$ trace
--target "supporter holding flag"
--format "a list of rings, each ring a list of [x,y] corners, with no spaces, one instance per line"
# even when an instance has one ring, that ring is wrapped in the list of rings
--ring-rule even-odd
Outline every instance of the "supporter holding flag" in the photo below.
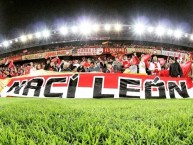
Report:
[[[62,63],[59,57],[57,55],[56,57],[52,59],[50,58],[47,60],[44,70],[55,71],[59,72],[60,71],[61,63]]]
[[[9,63],[8,68],[12,68],[15,67],[12,59],[11,61],[10,59]]]
[[[136,53],[134,53],[130,62],[131,65],[138,65],[140,62],[139,58],[137,57]]]
[[[4,60],[4,66],[8,68],[10,68],[15,67],[13,63],[13,60],[5,59]]]
[[[161,71],[161,66],[159,62],[158,63],[158,59],[157,56],[154,56],[152,62],[150,63],[149,70],[151,71],[151,75],[159,75],[160,69]]]
[[[61,64],[61,61],[59,57],[57,56],[50,61],[54,62],[58,64]]]
[[[143,54],[142,53],[141,58],[143,58],[143,60],[145,63],[146,70],[146,74],[150,75],[151,73],[151,71],[149,69],[151,56],[150,54]]]

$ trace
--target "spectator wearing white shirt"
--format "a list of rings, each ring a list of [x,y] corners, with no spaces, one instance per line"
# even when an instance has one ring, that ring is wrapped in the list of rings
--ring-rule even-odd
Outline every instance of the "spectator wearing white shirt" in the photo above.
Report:
[[[161,66],[159,62],[158,61],[157,56],[155,56],[154,55],[153,60],[150,64],[149,69],[150,70],[152,75],[159,75],[160,69],[161,71]]]
[[[139,73],[142,74],[147,74],[146,71],[146,65],[144,61],[144,58],[142,56],[139,64]]]

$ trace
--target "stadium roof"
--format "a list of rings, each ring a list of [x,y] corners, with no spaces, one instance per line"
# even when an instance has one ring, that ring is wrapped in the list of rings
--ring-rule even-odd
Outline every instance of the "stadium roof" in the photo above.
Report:
[[[145,41],[154,42],[165,43],[183,46],[193,48],[193,34],[189,34],[185,32],[178,28],[177,29],[167,28],[161,25],[155,26],[143,25],[145,24],[137,22],[137,23],[133,25],[126,25],[118,23],[114,24],[93,24],[89,22],[83,22],[78,25],[69,26],[65,25],[58,28],[52,29],[45,29],[41,31],[28,34],[24,34],[19,37],[10,40],[6,40],[0,43],[0,49],[8,51],[7,52],[40,45],[51,44],[61,42],[77,41],[96,40],[132,40]],[[3,54],[6,51],[2,51]]]

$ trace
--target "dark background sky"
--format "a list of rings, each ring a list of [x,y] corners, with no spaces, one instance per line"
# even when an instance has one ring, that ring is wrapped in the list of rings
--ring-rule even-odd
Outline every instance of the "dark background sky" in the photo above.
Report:
[[[33,32],[45,26],[59,25],[61,23],[72,22],[76,22],[82,18],[88,18],[105,23],[106,22],[112,21],[114,22],[119,21],[126,24],[132,24],[137,19],[141,19],[149,24],[157,25],[158,22],[170,25],[175,28],[179,26],[185,31],[192,32],[191,28],[193,27],[193,0],[115,0],[117,1],[111,0],[0,0],[0,39],[10,38],[17,37],[21,35],[21,33]]]

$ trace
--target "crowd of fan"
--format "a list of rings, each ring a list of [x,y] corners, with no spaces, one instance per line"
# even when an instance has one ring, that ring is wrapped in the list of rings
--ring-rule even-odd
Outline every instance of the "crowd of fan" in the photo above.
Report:
[[[48,46],[44,48],[45,47],[39,48],[40,47],[34,48],[32,48],[18,51],[10,52],[11,53],[7,54],[7,57],[21,56],[24,55],[34,54],[46,52],[52,51],[56,51],[72,49],[77,48],[88,48],[93,47],[98,48],[103,47],[122,48],[144,48],[160,50],[175,51],[181,52],[185,52],[190,51],[187,47],[187,51],[183,50],[185,49],[175,48],[162,46],[151,46],[147,45],[133,44],[116,43],[108,43],[106,44],[101,44],[85,45],[87,44],[81,45],[76,46],[78,45],[59,46]]]
[[[152,56],[152,59],[145,61],[144,54],[137,56],[135,52],[133,55],[129,57],[125,55],[126,56],[118,57],[106,57],[104,56],[96,58],[90,58],[82,57],[81,59],[69,60],[60,60],[60,58],[59,57],[49,58],[44,61],[25,63],[27,64],[19,65],[13,64],[13,62],[9,62],[9,64],[5,64],[4,66],[0,67],[0,78],[8,78],[12,77],[25,75],[30,74],[34,75],[33,74],[35,71],[43,69],[43,70],[59,72],[74,72],[72,73],[81,72],[93,72],[114,73],[125,73],[138,74],[136,73],[147,75],[160,75],[161,70],[169,70],[168,73],[170,74],[161,74],[164,75],[168,75],[172,77],[182,77],[182,69],[181,69],[179,64],[175,59],[169,58],[169,57],[164,60],[164,63],[159,62],[157,56]],[[184,59],[183,61],[182,59],[180,63],[184,63]]]

